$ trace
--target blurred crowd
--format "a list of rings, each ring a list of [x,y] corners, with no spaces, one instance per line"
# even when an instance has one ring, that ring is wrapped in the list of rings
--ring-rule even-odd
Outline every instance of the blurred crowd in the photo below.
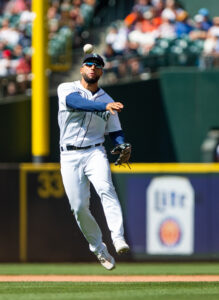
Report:
[[[32,50],[31,46],[32,24],[35,16],[31,9],[31,0],[0,0],[0,76],[1,94],[13,95],[22,92],[30,90],[31,74],[31,56]],[[50,0],[47,16],[48,20],[49,40],[49,52],[52,64],[64,62],[58,59],[66,52],[67,43],[69,47],[71,52],[73,47],[79,47],[84,37],[89,34],[88,29],[92,20],[95,8],[96,0]]]
[[[207,8],[200,8],[194,16],[190,15],[178,0],[135,0],[132,10],[123,20],[116,21],[108,27],[103,54],[106,61],[106,74],[111,75],[116,79],[151,73],[158,67],[172,65],[194,65],[203,68],[216,64],[219,60],[219,17],[212,17]],[[31,46],[32,24],[35,16],[31,9],[31,0],[0,0],[0,94],[14,95],[20,92],[31,91],[31,56],[32,50]],[[49,39],[48,51],[51,65],[57,64],[61,65],[65,63],[67,50],[71,51],[76,48],[81,48],[84,42],[89,36],[98,0],[50,0],[47,16],[48,21]]]
[[[13,77],[16,73],[17,77],[17,81],[20,82],[20,88],[24,90],[26,87],[26,83],[29,79],[30,74],[31,70],[31,29],[32,25],[33,15],[31,11],[31,5],[30,1],[18,0],[14,1],[1,1],[0,12],[0,78]],[[7,83],[6,89],[9,94],[15,94],[17,91],[16,83],[12,80]],[[4,81],[0,83],[3,85]]]
[[[209,10],[206,8],[200,8],[192,18],[178,0],[136,0],[131,12],[122,21],[113,23],[109,28],[106,37],[106,45],[103,53],[107,62],[106,69],[115,73],[117,77],[123,77],[129,73],[133,75],[141,74],[145,66],[142,57],[147,57],[151,55],[155,55],[169,57],[177,56],[178,61],[175,61],[176,64],[187,65],[191,62],[190,58],[193,57],[192,63],[203,67],[206,62],[205,57],[217,57],[219,53],[219,17],[215,17],[211,19]],[[163,65],[168,62],[162,61]]]

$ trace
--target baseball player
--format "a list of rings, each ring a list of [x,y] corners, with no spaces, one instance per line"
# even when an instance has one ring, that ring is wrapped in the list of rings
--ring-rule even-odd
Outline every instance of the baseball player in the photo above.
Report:
[[[128,159],[130,156],[130,144],[126,144],[124,140],[124,136],[117,113],[123,109],[123,104],[119,102],[114,102],[112,98],[102,89],[98,87],[98,81],[103,73],[104,61],[100,55],[94,53],[85,55],[80,71],[82,80],[63,83],[58,86],[59,110],[58,115],[58,119],[60,130],[60,149],[61,171],[64,187],[72,209],[79,227],[89,244],[89,248],[97,257],[100,262],[106,269],[111,270],[115,267],[115,260],[109,253],[106,246],[102,240],[102,233],[96,221],[89,210],[90,186],[91,181],[101,200],[109,229],[111,233],[112,240],[117,253],[120,254],[128,251],[129,247],[124,238],[123,218],[120,204],[114,187],[112,181],[110,168],[105,149],[103,145],[105,134],[109,134],[115,144],[114,153],[121,154],[124,148],[128,150]]]

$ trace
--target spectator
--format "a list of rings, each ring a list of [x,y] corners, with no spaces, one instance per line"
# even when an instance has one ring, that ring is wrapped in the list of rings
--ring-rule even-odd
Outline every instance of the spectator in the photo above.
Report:
[[[7,85],[7,92],[8,96],[13,96],[17,94],[17,92],[16,83],[14,81],[10,80]]]
[[[0,30],[0,40],[4,42],[5,43],[7,47],[12,48],[17,44],[18,44],[20,38],[20,34],[18,30],[15,27],[13,28],[9,26],[9,19],[4,19],[2,22],[2,28]]]
[[[136,43],[139,45],[138,48],[138,53],[144,55],[149,53],[149,52],[153,47],[155,43],[155,40],[158,36],[158,28],[161,22],[161,18],[156,16],[156,12],[154,8],[151,8],[151,9],[144,13],[143,20],[137,22],[134,28],[134,30],[129,33],[128,38],[131,43]]]
[[[218,36],[211,35],[210,34],[206,40],[205,39],[203,53],[205,55],[212,55],[216,52],[218,51]]]
[[[74,28],[74,23],[75,19],[74,21],[71,14],[70,16],[70,12],[72,8],[72,7],[68,1],[64,1],[60,6],[60,12],[59,27],[68,27],[72,29]],[[78,13],[80,9],[78,9],[77,15],[78,17]]]
[[[111,61],[111,60],[116,58],[116,56],[117,56],[115,51],[113,49],[111,44],[106,44],[104,52],[104,56],[107,61]]]
[[[207,37],[204,43],[204,47],[203,52],[204,55],[211,55],[218,51],[218,47],[219,29],[219,17],[214,17],[213,20],[213,26],[208,30]]]
[[[164,1],[162,0],[157,0],[153,2],[152,0],[152,2],[155,9],[157,13],[157,16],[161,16],[161,14],[164,9],[165,5],[164,6]]]
[[[202,8],[198,11],[198,15],[202,16],[202,19],[200,23],[201,23],[200,25],[200,29],[204,31],[208,31],[213,24],[211,20],[210,21],[209,13],[208,9],[204,8]]]
[[[214,17],[213,20],[213,26],[209,28],[211,29],[208,30],[208,37],[209,35],[212,36],[216,37],[219,36],[219,17]]]
[[[16,73],[19,74],[26,74],[26,75],[30,73],[31,71],[31,57],[29,53],[26,53],[24,56],[19,58],[16,68]]]
[[[19,88],[21,92],[25,92],[28,89],[30,80],[31,66],[31,57],[30,53],[26,52],[23,57],[21,57],[18,61],[16,68],[17,80],[19,83]]]
[[[26,1],[22,0],[15,0],[13,4],[13,7],[15,7],[18,13],[21,13],[27,9],[27,5],[30,4]]]
[[[176,17],[173,11],[168,9],[168,10],[163,11],[161,15],[162,19],[162,23],[158,30],[159,38],[163,38],[172,39],[176,37],[175,26],[175,19]]]
[[[16,74],[15,69],[13,65],[12,58],[12,54],[10,50],[4,50],[2,53],[2,59],[0,59],[0,77],[4,77]]]
[[[13,59],[17,59],[17,60],[23,57],[23,49],[21,45],[19,44],[17,44],[14,48],[12,52],[13,58]]]
[[[143,67],[140,60],[136,57],[131,57],[133,58],[128,59],[127,64],[127,68],[130,75],[130,76],[134,77],[140,75],[143,71]]]
[[[124,52],[126,48],[127,38],[128,31],[126,26],[122,25],[118,28],[118,26],[114,24],[109,28],[109,31],[107,35],[106,34],[106,39],[105,39],[107,44],[111,45],[113,50],[116,54],[117,55],[122,55]]]
[[[105,59],[105,67],[104,69],[106,73],[112,73],[116,75],[117,77],[118,71],[118,64],[117,55],[115,51],[113,49],[111,44],[106,44],[103,55],[104,55]]]
[[[12,31],[10,27],[9,26],[9,19],[7,18],[3,18],[0,31],[0,40],[6,43],[8,42],[8,38],[10,34]]]
[[[96,0],[84,0],[82,4],[81,5],[81,14],[83,18],[85,27],[87,28],[91,23],[94,13],[95,3],[96,5]]]
[[[163,11],[164,12],[166,11],[164,10],[171,11],[176,15],[177,11],[176,13],[176,7],[175,0],[166,0],[165,5],[165,7]]]
[[[182,11],[178,13],[177,18],[176,26],[175,27],[175,31],[178,38],[179,38],[183,37],[187,35],[194,29],[190,24],[188,18],[188,13],[186,11],[182,10]]]
[[[136,4],[134,5],[133,10],[134,12],[138,12],[143,15],[146,12],[152,8],[151,0],[136,0]]]
[[[73,5],[69,13],[69,18],[70,16],[71,23],[69,27],[70,29],[71,27],[74,32],[74,47],[78,47],[81,45],[82,37],[82,33],[84,29],[84,19],[81,12],[81,7],[82,1],[80,0],[75,0],[71,3],[73,3]],[[62,25],[63,24],[60,24],[60,28]]]
[[[191,31],[189,35],[191,39],[192,40],[196,40],[200,39],[205,40],[207,37],[207,31],[203,29],[203,23],[204,17],[201,15],[195,15],[194,18],[194,30]]]
[[[208,30],[207,37],[204,43],[203,52],[203,54],[199,61],[199,64],[200,68],[204,69],[210,67],[214,67],[212,66],[218,65],[219,49],[219,17],[214,17],[213,20],[213,26]]]
[[[58,11],[59,7],[59,1],[53,1],[51,6],[49,8],[47,14],[48,19],[51,20],[53,19],[58,20],[60,19],[60,15]]]
[[[24,27],[27,26],[33,22],[35,15],[31,10],[31,6],[30,3],[26,3],[25,8],[21,13],[19,23],[20,21],[20,26]]]
[[[5,43],[4,42],[0,40],[0,59],[4,57],[2,55],[4,48],[5,50]]]
[[[159,26],[161,25],[162,21],[160,16],[157,16],[157,10],[156,12],[155,8],[152,8],[143,14],[143,18],[141,22],[142,24],[142,32],[152,32],[158,29]]]

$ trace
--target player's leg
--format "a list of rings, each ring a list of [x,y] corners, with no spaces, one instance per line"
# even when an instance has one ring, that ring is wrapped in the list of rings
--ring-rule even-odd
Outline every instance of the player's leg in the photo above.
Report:
[[[83,171],[83,166],[80,162],[81,160],[78,153],[71,154],[70,152],[62,154],[61,159],[61,171],[64,187],[68,198],[70,203],[71,208],[74,213],[77,222],[79,227],[87,240],[89,244],[90,249],[92,252],[99,251],[103,249],[102,238],[102,234],[100,229],[97,223],[91,213],[89,207],[90,189],[90,185],[88,180]]]
[[[89,181],[83,172],[83,167],[80,163],[67,159],[62,157],[61,167],[61,171],[63,180],[64,187],[70,203],[72,211],[74,211],[75,217],[79,227],[87,240],[88,241],[90,250],[95,254],[100,262],[106,269],[111,270],[115,267],[115,261],[113,257],[108,253],[106,246],[102,241],[102,234],[100,229],[89,209],[90,187]]]
[[[111,236],[116,249],[119,253],[122,247],[125,253],[129,249],[128,245],[124,241],[124,232],[122,212],[121,208],[116,191],[112,182],[110,166],[107,157],[104,147],[99,147],[92,151],[88,161],[87,162],[85,170],[85,173],[94,186],[94,187],[101,199],[108,226],[111,232]]]

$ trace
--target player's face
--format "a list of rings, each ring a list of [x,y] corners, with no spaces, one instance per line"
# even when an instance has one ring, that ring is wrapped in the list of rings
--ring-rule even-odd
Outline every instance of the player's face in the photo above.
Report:
[[[99,63],[91,61],[84,63],[81,69],[81,74],[84,79],[87,83],[94,83],[98,82],[99,79],[103,73],[103,68]]]

